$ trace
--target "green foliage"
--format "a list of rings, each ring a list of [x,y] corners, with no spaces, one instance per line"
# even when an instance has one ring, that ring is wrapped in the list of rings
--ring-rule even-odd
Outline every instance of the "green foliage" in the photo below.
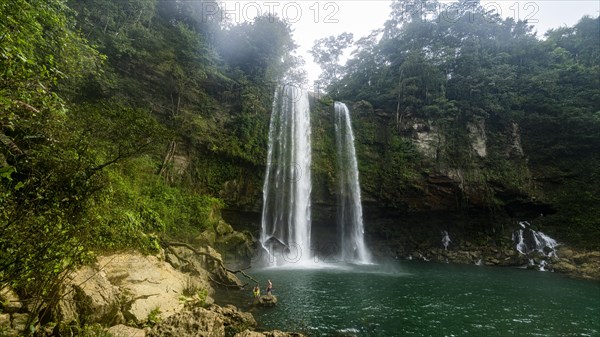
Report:
[[[318,102],[311,111],[311,139],[312,161],[311,167],[312,181],[312,188],[311,193],[313,197],[320,201],[326,201],[331,200],[332,195],[336,188],[335,182],[336,176],[336,162],[331,158],[335,158],[336,154],[335,132],[333,122],[333,101],[323,100]]]
[[[203,20],[202,3],[162,0],[104,1],[17,0],[0,3],[0,195],[0,287],[10,284],[25,298],[32,298],[32,317],[55,296],[62,278],[79,265],[90,261],[96,253],[133,248],[148,253],[157,252],[161,236],[187,241],[219,221],[223,202],[216,198],[229,185],[252,191],[265,157],[270,101],[273,83],[289,75],[288,69],[302,61],[288,52],[294,48],[289,25],[281,21],[258,20],[251,25],[222,27],[215,21]],[[239,63],[233,55],[215,49],[213,36],[239,36],[249,40],[255,57]],[[182,158],[190,165],[181,172],[177,161]],[[225,193],[228,201],[241,202]],[[235,180],[249,183],[226,184]]]
[[[331,92],[337,92],[339,88],[331,87],[342,75],[343,68],[339,63],[341,56],[343,56],[344,50],[351,46],[353,39],[353,33],[343,33],[337,36],[331,36],[317,40],[313,48],[309,51],[312,55],[315,62],[320,66],[323,71],[319,78],[319,82],[323,89],[326,89]]]
[[[86,164],[92,158],[78,155],[73,149],[77,141],[71,137],[73,122],[67,114],[68,104],[60,93],[80,84],[82,77],[95,75],[95,64],[101,64],[101,57],[73,28],[71,12],[62,1],[19,1],[2,2],[0,6],[0,15],[3,19],[0,25],[0,108],[3,112],[0,118],[0,152],[2,177],[0,185],[0,287],[9,283],[23,295],[33,296],[36,300],[31,302],[33,311],[42,306],[44,298],[55,296],[57,282],[65,271],[88,258],[89,251],[85,243],[85,225],[82,221],[90,204],[93,193],[102,183]]]
[[[125,161],[107,172],[107,187],[99,197],[92,212],[97,214],[90,222],[95,240],[93,245],[94,249],[103,250],[138,249],[150,253],[155,253],[158,247],[158,236],[166,235],[180,240],[187,241],[218,222],[222,205],[220,200],[204,195],[199,195],[187,190],[168,185],[160,176],[156,175],[156,167],[148,156],[136,159]]]
[[[597,222],[600,216],[600,210],[597,206],[600,201],[600,185],[597,183],[600,172],[598,168],[600,164],[599,158],[590,158],[588,164],[581,168],[586,170],[590,167],[594,168],[588,172],[582,173],[582,177],[564,179],[560,188],[550,195],[551,201],[558,205],[558,211],[556,215],[544,218],[542,224],[550,231],[557,234],[567,242],[572,242],[583,248],[596,250],[600,249],[600,227]]]
[[[417,152],[413,144],[395,134],[392,134],[384,152],[382,169],[380,171],[380,199],[385,201],[392,206],[399,206],[398,203],[406,193],[410,187],[419,177],[417,170],[414,164],[418,156]]]
[[[147,326],[152,327],[161,321],[161,313],[162,313],[159,307],[153,309],[148,315],[146,323]]]
[[[101,325],[96,323],[97,324],[87,325],[84,326],[80,329],[73,327],[76,330],[80,336],[85,337],[113,337],[113,335],[106,331],[106,328]]]
[[[419,179],[408,163],[417,159],[421,171],[452,172],[459,179],[463,192],[476,191],[491,208],[499,209],[503,206],[498,195],[507,190],[538,197],[558,207],[558,214],[545,219],[558,238],[580,246],[594,246],[588,238],[597,238],[598,227],[592,220],[600,208],[594,201],[598,184],[588,173],[594,171],[595,162],[587,158],[600,147],[598,108],[600,101],[600,69],[599,62],[600,18],[583,17],[574,27],[565,27],[548,32],[545,40],[537,39],[526,22],[503,19],[498,15],[488,12],[477,2],[461,2],[456,4],[456,16],[449,20],[434,10],[440,5],[436,0],[393,1],[390,17],[383,28],[356,42],[353,57],[335,72],[343,77],[336,78],[334,98],[338,100],[367,100],[377,109],[394,113],[380,119],[374,130],[367,123],[356,129],[361,180],[365,192],[392,201],[402,197],[401,190],[411,187]],[[401,136],[415,139],[418,132],[425,132],[431,137],[427,156],[411,156],[396,138]],[[480,158],[473,148],[474,140],[473,126],[482,121],[485,125],[484,135],[488,155]],[[383,134],[388,136],[381,146],[375,146],[374,137]],[[331,40],[333,51],[347,47],[346,43]],[[317,41],[314,50],[319,50],[325,41]],[[411,12],[406,8],[419,8]],[[577,235],[577,230],[587,234]]]
[[[351,119],[355,136],[355,143],[360,176],[361,191],[363,195],[363,201],[372,201],[376,200],[378,204],[393,207],[401,207],[401,201],[405,194],[419,180],[418,165],[419,154],[412,143],[396,133],[392,125],[383,125],[368,102],[361,101],[350,107]],[[327,202],[334,196],[336,188],[336,175],[335,150],[335,132],[333,122],[333,100],[328,96],[318,102],[311,114],[313,163],[312,162],[313,197],[320,202]]]
[[[204,288],[199,290],[198,290],[196,294],[198,298],[198,302],[200,306],[205,306],[206,304],[206,299],[208,295],[208,290]]]

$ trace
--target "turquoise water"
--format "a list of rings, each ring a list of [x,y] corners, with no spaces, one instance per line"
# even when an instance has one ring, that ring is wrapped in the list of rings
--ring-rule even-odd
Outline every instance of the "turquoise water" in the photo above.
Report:
[[[376,266],[337,266],[333,269],[267,269],[250,271],[253,276],[264,283],[271,278],[279,303],[275,308],[253,309],[253,313],[263,329],[297,330],[315,336],[560,336],[600,336],[600,283],[570,279],[554,273],[515,269],[413,262],[408,261],[386,267]]]

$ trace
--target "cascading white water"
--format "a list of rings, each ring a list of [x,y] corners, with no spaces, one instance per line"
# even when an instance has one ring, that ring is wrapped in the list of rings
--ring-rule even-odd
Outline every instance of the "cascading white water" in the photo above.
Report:
[[[450,237],[448,232],[444,230],[443,232],[442,230],[442,245],[444,246],[444,250],[448,250],[447,249],[451,241]]]
[[[338,171],[337,177],[338,185],[338,189],[337,222],[340,240],[341,258],[345,261],[361,263],[370,263],[370,255],[364,241],[364,228],[363,221],[358,168],[354,144],[354,137],[348,107],[343,103],[335,101],[334,110]]]
[[[519,224],[522,228],[513,232],[513,240],[516,245],[516,249],[520,254],[526,255],[534,252],[538,252],[548,257],[556,257],[556,248],[558,245],[557,241],[542,232],[534,230],[530,228],[531,224],[526,221],[520,221]]]
[[[527,247],[524,241],[523,233],[523,229],[519,229],[513,233],[513,240],[516,244],[516,249],[519,253],[523,254],[527,254]]]
[[[556,246],[558,245],[557,241],[542,232],[537,231],[533,231],[533,238],[535,242],[536,250],[543,253],[547,253],[543,250],[548,249],[547,257],[556,257]]]
[[[268,254],[268,264],[277,265],[288,263],[297,263],[310,260],[310,240],[311,224],[310,205],[311,183],[310,167],[311,162],[309,101],[307,92],[293,86],[284,86],[276,90],[272,108],[269,133],[267,164],[263,189],[262,227],[260,240],[263,247]]]

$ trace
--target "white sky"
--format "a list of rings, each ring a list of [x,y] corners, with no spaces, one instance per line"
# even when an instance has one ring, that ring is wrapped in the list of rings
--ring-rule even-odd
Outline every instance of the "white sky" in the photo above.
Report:
[[[318,76],[321,70],[312,60],[312,56],[308,53],[317,39],[346,32],[353,32],[355,41],[376,29],[382,28],[389,15],[391,0],[359,0],[313,1],[309,0],[287,1],[265,0],[253,1],[245,0],[239,1],[227,0],[219,2],[221,9],[225,9],[229,18],[236,22],[251,20],[258,13],[277,13],[280,18],[286,19],[292,24],[294,41],[299,45],[298,52],[306,61],[310,85]],[[582,16],[587,15],[597,17],[600,12],[600,0],[554,0],[532,1],[497,0],[495,1],[481,1],[486,8],[499,10],[502,17],[510,17],[523,20],[527,19],[534,24],[539,36],[549,29],[564,26],[573,26]]]

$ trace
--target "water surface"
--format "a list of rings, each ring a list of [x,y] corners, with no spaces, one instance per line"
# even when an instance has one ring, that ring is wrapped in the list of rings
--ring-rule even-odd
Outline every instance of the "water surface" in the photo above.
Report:
[[[263,329],[297,330],[315,336],[560,336],[600,336],[600,283],[571,279],[555,273],[516,269],[414,262],[407,261],[385,267],[337,265],[333,268],[291,269],[266,269],[249,271],[252,275],[265,284],[268,278],[274,283],[274,293],[279,299],[278,307],[253,309],[253,313]],[[242,295],[247,304],[251,296],[249,292]]]

